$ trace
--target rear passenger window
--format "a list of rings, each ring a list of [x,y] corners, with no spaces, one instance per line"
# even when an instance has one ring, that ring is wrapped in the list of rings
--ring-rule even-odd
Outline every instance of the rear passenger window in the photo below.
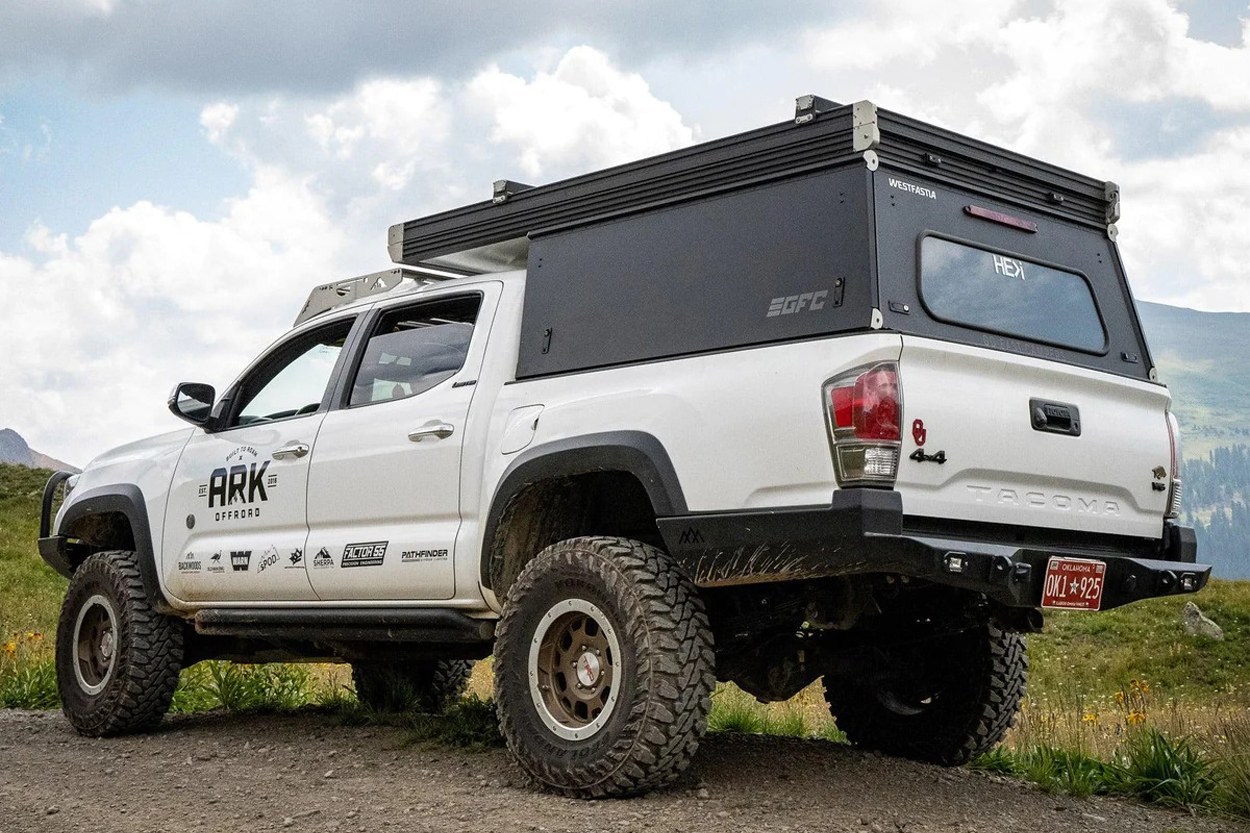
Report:
[[[368,341],[351,389],[350,406],[403,399],[420,394],[448,379],[461,369],[466,357],[481,299],[479,295],[474,295],[390,311],[383,315]]]
[[[1098,354],[1106,351],[1107,337],[1088,282],[1079,274],[929,235],[921,241],[921,296],[930,314],[941,321]]]

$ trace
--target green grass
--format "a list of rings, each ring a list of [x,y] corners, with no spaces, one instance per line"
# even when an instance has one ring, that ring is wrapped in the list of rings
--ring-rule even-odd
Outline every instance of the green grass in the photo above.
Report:
[[[51,472],[0,463],[0,644],[12,640],[15,633],[38,633],[50,635],[54,632],[66,581],[42,561],[37,554],[39,507],[43,488]]]

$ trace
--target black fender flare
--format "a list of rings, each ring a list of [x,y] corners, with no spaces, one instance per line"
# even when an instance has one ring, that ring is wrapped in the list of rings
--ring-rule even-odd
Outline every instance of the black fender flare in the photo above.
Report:
[[[675,469],[663,444],[654,435],[639,431],[614,431],[577,436],[549,442],[524,450],[506,469],[497,486],[487,516],[480,557],[479,573],[482,584],[490,588],[490,560],[495,538],[505,511],[512,499],[530,485],[548,479],[598,472],[626,472],[635,476],[645,489],[657,517],[686,514],[687,506]]]
[[[106,513],[117,513],[126,517],[131,529],[141,578],[146,595],[158,612],[171,614],[174,609],[169,604],[160,587],[154,549],[145,501],[142,491],[134,484],[123,483],[97,487],[75,496],[72,504],[67,508],[59,526],[61,530],[70,530],[75,522],[89,516]]]

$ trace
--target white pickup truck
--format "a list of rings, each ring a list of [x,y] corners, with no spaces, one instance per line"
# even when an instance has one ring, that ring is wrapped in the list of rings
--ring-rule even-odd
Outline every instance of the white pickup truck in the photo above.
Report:
[[[860,103],[844,106],[806,95],[785,123],[542,187],[497,181],[493,200],[397,225],[389,233],[394,269],[315,288],[294,326],[219,395],[208,384],[178,384],[168,406],[193,427],[110,450],[75,477],[58,473],[46,489],[40,553],[71,580],[57,636],[57,667],[65,714],[84,735],[145,730],[164,716],[181,669],[202,659],[350,661],[362,700],[380,704],[397,682],[415,689],[432,709],[463,686],[470,660],[494,654],[495,700],[508,745],[521,767],[543,788],[582,797],[634,794],[673,780],[698,748],[716,680],[729,680],[763,700],[785,700],[821,676],[837,723],[857,745],[956,765],[998,743],[1014,717],[1026,681],[1023,633],[1041,628],[1043,608],[1099,610],[1150,597],[1199,591],[1208,579],[1190,530],[1179,526],[1178,438],[1167,389],[1157,381],[1115,242],[1117,188]],[[68,492],[54,519],[51,510],[61,482]]]

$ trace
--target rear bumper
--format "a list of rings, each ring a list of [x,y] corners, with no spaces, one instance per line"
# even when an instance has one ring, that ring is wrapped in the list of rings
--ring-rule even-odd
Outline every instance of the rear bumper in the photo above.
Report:
[[[1101,608],[1108,609],[1142,599],[1200,591],[1209,578],[1211,566],[1195,564],[1196,546],[1193,530],[1169,524],[1161,541],[1129,543],[1124,539],[1083,536],[1073,545],[1021,540],[1020,528],[979,527],[975,535],[941,533],[941,523],[928,522],[906,530],[900,494],[887,490],[849,489],[835,491],[830,507],[689,515],[659,519],[659,529],[679,567],[699,586],[718,586],[875,573],[904,575],[979,592],[1008,607],[1039,607],[1047,562],[1053,555],[1100,560],[1107,565]]]

